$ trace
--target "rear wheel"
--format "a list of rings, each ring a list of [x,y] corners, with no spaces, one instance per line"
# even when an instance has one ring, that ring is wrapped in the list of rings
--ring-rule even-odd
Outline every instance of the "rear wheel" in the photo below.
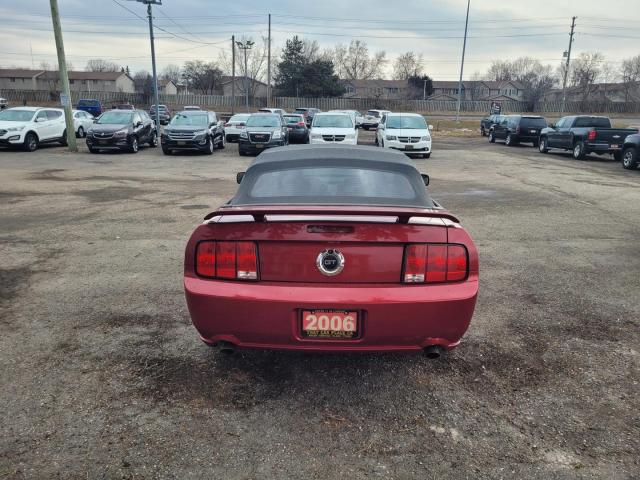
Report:
[[[538,140],[534,140],[532,143],[532,145],[534,148],[539,146],[539,142]]]
[[[548,153],[548,145],[546,137],[541,137],[538,143],[538,146],[539,152],[544,153]]]
[[[619,162],[620,161],[622,160],[622,152],[615,152],[613,155],[614,160]]]
[[[207,147],[205,153],[210,155],[213,154],[214,150],[214,146],[213,139],[210,137],[209,136],[207,143]]]
[[[246,156],[246,152],[242,150],[239,150],[239,155],[242,156]]]
[[[485,130],[484,127],[481,127],[480,131],[481,135],[481,136],[485,136],[487,135]]]
[[[163,154],[167,155],[171,155],[173,152],[173,151],[167,148],[163,147],[162,148]]]
[[[375,145],[378,146],[379,146],[379,141],[377,135],[376,136],[374,140]]]
[[[79,126],[77,132],[77,136],[80,138],[84,138],[86,134],[82,126]]]
[[[132,137],[130,141],[130,146],[129,148],[131,153],[137,153],[139,149],[139,146],[137,137]]]
[[[157,134],[154,130],[154,132],[152,132],[148,143],[149,147],[155,148],[158,144],[157,138]]]
[[[630,147],[625,149],[622,156],[622,164],[623,168],[628,169],[633,169],[637,168],[638,164],[638,155],[637,151],[634,147]]]
[[[488,137],[489,142],[491,143],[495,143],[495,135],[493,131],[490,131]]]
[[[222,135],[220,140],[217,145],[218,149],[224,149],[226,145],[226,142],[225,137],[226,136]]]
[[[585,155],[584,147],[584,143],[581,141],[577,141],[573,148],[573,156],[574,158],[579,160],[584,159]]]
[[[99,150],[92,147],[88,147],[89,152],[93,154],[95,154],[99,153]]]
[[[35,134],[33,133],[28,133],[25,137],[23,148],[26,151],[32,152],[36,150],[38,147],[38,140]]]
[[[59,141],[59,143],[63,146],[67,146],[67,137],[66,128],[63,132],[62,136]]]
[[[515,143],[514,139],[513,138],[510,133],[508,133],[505,140],[505,145],[509,146],[513,146]]]

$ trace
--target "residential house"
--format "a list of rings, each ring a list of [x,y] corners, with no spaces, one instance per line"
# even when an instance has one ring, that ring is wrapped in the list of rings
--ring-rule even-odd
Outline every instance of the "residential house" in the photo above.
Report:
[[[370,98],[393,99],[404,99],[408,98],[410,88],[407,80],[393,80],[371,79],[364,80],[360,79],[352,80],[341,80],[346,90],[342,97],[347,98]]]
[[[176,84],[172,80],[164,79],[158,79],[158,91],[160,94],[175,95],[179,92]]]
[[[628,84],[622,83],[599,83],[591,86],[586,94],[583,88],[577,86],[567,87],[566,92],[566,100],[570,102],[575,101],[582,101],[586,99],[590,101],[627,102],[636,102],[640,101],[640,83],[632,83]],[[563,95],[562,88],[550,90],[544,94],[542,101],[561,101]]]
[[[249,94],[253,97],[257,97],[266,98],[267,94],[267,84],[261,81],[248,77],[249,87]],[[233,83],[234,85],[233,77],[229,76],[223,76],[220,83],[219,92],[220,95],[228,96],[232,96],[233,90]],[[235,76],[235,92],[236,96],[240,96],[245,95],[245,76]]]
[[[68,74],[71,91],[94,92],[134,92],[134,83],[132,78],[124,72],[99,72],[69,71]],[[0,89],[23,90],[43,90],[56,91],[60,90],[59,71],[17,69],[0,69]]]
[[[524,97],[524,88],[520,82],[514,81],[464,81],[462,84],[462,100],[489,100],[493,101],[498,100],[514,100],[521,101]],[[433,81],[433,92],[429,99],[440,100],[458,100],[459,81]]]

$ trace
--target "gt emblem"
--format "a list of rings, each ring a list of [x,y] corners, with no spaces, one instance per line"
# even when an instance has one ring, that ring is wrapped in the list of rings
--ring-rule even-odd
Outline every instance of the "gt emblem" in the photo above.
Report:
[[[316,263],[317,267],[321,273],[327,276],[333,276],[338,274],[344,269],[345,259],[341,252],[335,249],[326,249],[317,256]]]

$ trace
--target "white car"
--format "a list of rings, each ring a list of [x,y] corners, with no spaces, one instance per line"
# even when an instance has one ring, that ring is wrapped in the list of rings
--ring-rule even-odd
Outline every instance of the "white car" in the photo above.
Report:
[[[337,113],[345,113],[349,114],[352,118],[356,127],[356,128],[360,128],[362,125],[364,118],[361,113],[355,110],[330,110],[330,112]]]
[[[278,108],[262,108],[257,111],[264,113],[273,113],[278,114],[282,116],[286,114],[287,113],[285,110]]]
[[[340,144],[358,145],[358,131],[351,115],[347,113],[335,112],[322,112],[315,115],[311,126],[310,135],[310,144],[331,144],[340,142]]]
[[[0,111],[0,145],[21,147],[27,151],[35,151],[39,144],[47,142],[59,142],[66,145],[66,134],[64,113],[63,109],[32,107],[16,107]]]
[[[186,111],[198,111],[202,109],[198,106],[184,106],[183,110]]]
[[[86,133],[93,124],[95,119],[91,114],[85,111],[79,110],[73,110],[74,127],[76,134],[76,136],[82,138],[86,137]]]
[[[375,143],[381,147],[394,149],[402,151],[407,154],[420,154],[425,158],[429,158],[431,154],[431,141],[430,129],[424,117],[421,115],[413,113],[387,113],[380,120],[376,134]]]
[[[386,110],[377,110],[368,110],[364,118],[362,123],[362,127],[366,130],[373,128],[377,128],[380,121],[382,117],[386,114],[391,113],[390,111]]]
[[[226,142],[238,142],[241,133],[244,131],[246,122],[250,116],[250,114],[235,114],[224,124]]]

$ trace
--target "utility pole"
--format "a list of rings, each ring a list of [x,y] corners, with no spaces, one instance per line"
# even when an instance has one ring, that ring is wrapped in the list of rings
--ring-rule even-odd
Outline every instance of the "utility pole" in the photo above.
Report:
[[[235,93],[235,83],[236,79],[235,74],[235,65],[236,61],[235,52],[235,35],[232,35],[231,39],[232,45],[232,115],[235,114],[235,106],[236,102]]]
[[[563,56],[566,56],[566,62],[563,80],[562,98],[561,109],[560,115],[563,116],[564,114],[566,98],[566,87],[568,74],[570,65],[570,61],[572,45],[574,35],[576,16],[572,17],[572,23],[571,27],[569,45],[568,50],[563,53]]]
[[[244,51],[244,63],[245,91],[246,111],[249,112],[249,87],[248,72],[247,51],[251,49],[255,42],[248,40],[244,41],[246,42],[237,41],[236,43],[238,47]]]
[[[424,79],[423,82],[423,100],[426,100],[426,89],[427,79]]]
[[[70,89],[66,61],[62,32],[57,1],[58,0],[50,0],[50,6],[56,47],[59,67],[59,74],[62,91],[60,98],[64,109],[66,129],[66,137],[69,151],[76,152],[78,151],[75,134],[75,129],[72,115],[72,111]]]
[[[456,115],[456,122],[458,122],[460,113],[462,92],[462,81],[464,64],[466,45],[468,25],[469,14],[470,4],[470,0],[468,0],[465,25],[465,29],[463,45],[461,66],[460,73],[458,88],[458,97]]]
[[[155,110],[155,116],[156,126],[159,130],[160,126],[159,99],[158,92],[157,75],[155,53],[153,27],[152,4],[158,5],[162,5],[162,0],[136,0],[139,2],[147,5],[147,12],[149,24],[150,39],[152,63],[153,83]]]
[[[267,107],[271,107],[271,15],[269,12],[268,17],[268,55],[267,76]]]

